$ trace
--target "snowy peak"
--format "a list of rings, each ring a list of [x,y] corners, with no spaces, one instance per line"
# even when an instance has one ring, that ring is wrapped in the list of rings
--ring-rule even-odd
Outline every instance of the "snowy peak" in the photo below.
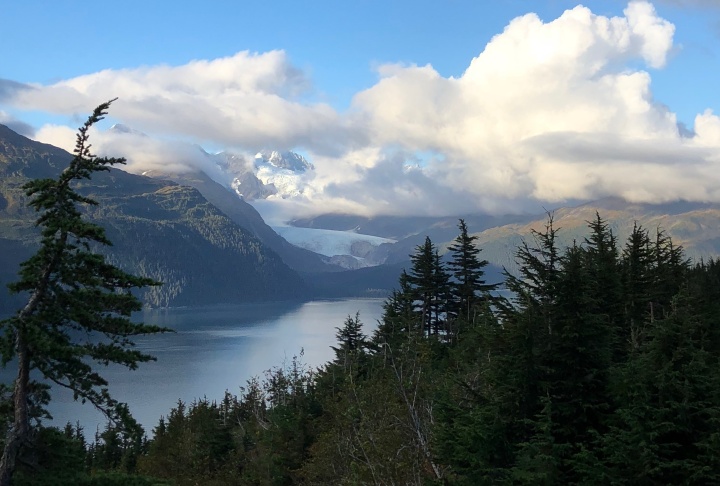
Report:
[[[263,165],[269,165],[276,168],[289,170],[295,172],[304,172],[308,170],[313,170],[314,166],[301,155],[290,151],[284,152],[264,150],[255,155],[255,163],[256,167],[260,167]]]
[[[287,198],[298,197],[302,195],[308,180],[314,176],[314,166],[305,157],[292,151],[262,150],[252,159],[246,155],[225,151],[210,154],[199,145],[158,142],[156,152],[167,151],[168,170],[177,170],[172,167],[183,167],[182,174],[192,170],[204,172],[215,181],[233,189],[237,195],[246,200],[265,199],[270,197]],[[119,123],[112,126],[109,131],[119,136],[131,135],[147,137],[144,133]],[[154,169],[143,173],[156,177],[168,176],[163,170]]]

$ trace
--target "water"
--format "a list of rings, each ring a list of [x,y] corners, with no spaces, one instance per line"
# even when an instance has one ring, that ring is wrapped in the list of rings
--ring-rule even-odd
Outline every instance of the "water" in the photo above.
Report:
[[[189,403],[197,398],[221,399],[227,389],[236,395],[248,379],[291,360],[294,355],[304,352],[302,361],[313,368],[335,357],[330,345],[335,345],[335,328],[342,326],[347,316],[359,312],[367,334],[371,333],[381,315],[383,299],[348,299],[299,303],[272,303],[216,306],[144,311],[137,318],[149,323],[172,328],[176,333],[138,337],[135,341],[139,350],[155,356],[157,361],[143,364],[133,372],[117,365],[101,369],[101,374],[109,381],[111,393],[116,399],[128,403],[134,416],[150,434],[161,416],[166,416],[179,399]],[[90,439],[98,426],[105,427],[103,417],[90,406],[74,402],[70,393],[64,390],[54,390],[50,409],[56,425],[79,421]]]

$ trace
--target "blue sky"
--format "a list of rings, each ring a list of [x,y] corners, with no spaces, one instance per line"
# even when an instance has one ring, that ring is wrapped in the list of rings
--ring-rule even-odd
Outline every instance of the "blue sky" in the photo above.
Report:
[[[620,15],[627,2],[608,0],[578,2],[559,0],[504,0],[498,3],[469,0],[358,1],[352,2],[323,1],[243,2],[232,1],[196,2],[160,1],[89,2],[61,0],[6,2],[2,12],[4,37],[8,40],[0,52],[0,77],[22,82],[48,83],[109,68],[127,68],[159,64],[181,65],[191,60],[224,57],[243,50],[261,52],[284,49],[294,63],[311,74],[318,96],[339,108],[346,108],[354,92],[371,86],[376,79],[373,65],[397,62],[431,65],[444,76],[459,76],[493,36],[501,32],[512,18],[534,11],[545,21],[557,18],[564,10],[580,4],[590,7],[595,14]],[[676,1],[654,2],[659,14],[676,24],[675,49],[668,67],[653,73],[653,89],[658,100],[669,105],[688,124],[697,113],[709,107],[720,109],[720,97],[716,82],[720,77],[720,0],[696,1]]]
[[[472,157],[472,150],[456,151],[451,142],[465,146],[472,119],[488,115],[495,96],[478,101],[478,112],[444,113],[444,102],[461,108],[469,89],[460,94],[440,85],[461,79],[475,57],[516,18],[533,12],[546,27],[579,3],[561,0],[441,1],[166,2],[162,1],[87,2],[59,0],[6,2],[1,12],[4,38],[0,61],[0,122],[27,122],[34,137],[54,144],[83,118],[95,104],[116,93],[98,88],[99,84],[111,85],[120,97],[113,118],[164,140],[196,142],[211,148],[253,151],[268,145],[302,150],[318,161],[319,171],[308,199],[323,192],[323,203],[358,211],[380,200],[379,208],[415,208],[415,199],[448,186],[459,191],[442,211],[459,211],[460,204],[492,212],[515,201],[536,203],[616,195],[648,201],[676,177],[663,160],[656,179],[640,190],[615,192],[613,179],[604,175],[608,167],[621,162],[624,168],[647,163],[639,145],[645,137],[617,127],[646,124],[662,138],[665,128],[647,120],[662,118],[662,109],[676,115],[676,121],[693,130],[696,116],[708,109],[720,112],[720,0],[666,0],[647,3],[643,15],[673,28],[648,33],[632,30],[641,39],[615,49],[593,44],[585,54],[567,53],[567,66],[551,57],[547,69],[529,70],[526,81],[511,73],[485,89],[508,87],[507,100],[495,108],[506,115],[492,114],[494,135],[484,145],[498,144],[498,151]],[[502,144],[547,140],[574,127],[562,119],[544,134],[533,128],[506,137],[497,127],[525,117],[523,109],[513,103],[512,89],[520,89],[518,97],[536,119],[563,117],[556,109],[535,107],[534,100],[553,99],[558,107],[564,102],[557,87],[524,100],[538,76],[556,77],[549,69],[565,73],[584,61],[606,63],[603,71],[648,73],[645,85],[635,76],[631,95],[624,84],[615,93],[593,96],[590,87],[574,81],[563,89],[579,89],[568,97],[575,106],[606,95],[609,103],[641,95],[653,103],[655,112],[640,116],[628,101],[631,112],[597,117],[603,124],[595,135],[615,139],[625,152],[590,168],[579,163],[588,164],[589,143],[603,143],[588,129],[577,130],[586,140],[571,149],[572,155],[542,148],[542,157],[524,152],[497,163],[487,161],[505,157]],[[392,186],[371,194],[364,182],[400,175],[398,161],[434,153],[437,166],[404,181],[407,191]],[[697,146],[713,146],[707,137],[690,147],[681,138],[665,151],[693,161],[693,172],[704,161],[706,170],[715,160],[709,149],[700,154]],[[628,1],[595,0],[582,3],[589,11],[585,18],[627,18]],[[548,184],[549,174],[568,163],[582,177],[562,182],[580,188],[568,191]],[[409,125],[426,117],[425,126],[441,118],[446,141],[420,142],[428,137]],[[209,85],[209,95],[194,93],[191,100],[180,95],[195,89],[188,71],[164,72],[163,67],[187,67],[192,61],[207,62],[199,67],[198,91]],[[258,74],[227,100],[221,96],[235,86],[222,76],[229,69]],[[458,170],[467,176],[490,173],[495,183],[475,189],[458,182]],[[530,40],[537,25],[516,23],[516,43]],[[39,94],[30,100],[16,96],[13,83],[31,86]],[[211,127],[218,114],[227,115],[226,123],[244,127],[226,132]],[[144,107],[162,112],[176,123],[164,123],[141,112]],[[666,198],[689,197],[690,180],[681,188],[674,188]],[[523,182],[497,192],[489,191],[511,176]],[[417,97],[418,114],[411,99],[387,112],[389,105],[404,95]],[[130,84],[148,83],[148,95],[124,90]],[[222,103],[237,103],[244,116],[223,112]],[[345,194],[351,184],[359,195],[344,203],[337,194]],[[716,199],[713,187],[705,187],[700,198]],[[406,126],[394,136],[390,118]],[[164,78],[155,90],[152,82],[164,73],[179,84]],[[504,44],[508,56],[523,57],[509,44]],[[232,68],[211,63],[222,58],[231,60]],[[576,30],[566,42],[585,42]],[[549,38],[565,35],[559,23]],[[182,100],[169,108],[161,100]],[[355,177],[340,176],[350,166]],[[179,121],[191,111],[195,119]],[[593,49],[603,50],[596,60]],[[106,78],[96,74],[108,69]],[[218,95],[205,106],[202,101]]]

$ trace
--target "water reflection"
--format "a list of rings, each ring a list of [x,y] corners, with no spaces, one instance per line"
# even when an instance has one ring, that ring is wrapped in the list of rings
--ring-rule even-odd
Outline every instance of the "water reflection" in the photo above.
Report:
[[[335,343],[335,328],[342,325],[347,316],[359,312],[368,334],[375,328],[382,311],[383,299],[349,299],[343,300],[296,303],[268,303],[153,310],[146,311],[139,317],[147,323],[169,327],[177,332],[136,338],[137,349],[157,357],[157,361],[143,364],[134,372],[115,365],[102,370],[102,375],[108,379],[113,397],[130,404],[133,414],[150,433],[161,415],[166,415],[179,398],[186,402],[205,396],[211,399],[221,398],[227,389],[236,394],[249,378],[291,359],[303,349],[305,364],[319,366],[333,357],[331,346]],[[62,425],[80,420],[89,436],[93,434],[98,424],[105,425],[100,414],[89,406],[74,402],[71,395],[63,390],[54,390],[51,408],[55,424]]]

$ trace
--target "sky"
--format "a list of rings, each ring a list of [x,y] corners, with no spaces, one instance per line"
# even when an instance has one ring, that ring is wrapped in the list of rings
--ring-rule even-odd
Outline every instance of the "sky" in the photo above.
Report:
[[[238,2],[135,1],[99,2],[29,0],[5,3],[0,11],[4,40],[0,49],[0,122],[34,139],[72,149],[75,130],[98,103],[117,97],[108,118],[91,136],[97,154],[127,157],[127,171],[211,169],[193,144],[211,151],[227,150],[251,158],[260,149],[296,150],[309,158],[316,168],[298,180],[299,196],[260,203],[263,212],[285,218],[331,212],[366,214],[437,215],[524,212],[612,196],[639,202],[720,201],[720,0],[588,1],[582,4],[561,0],[434,0]],[[107,129],[116,122],[138,131],[121,134]]]

